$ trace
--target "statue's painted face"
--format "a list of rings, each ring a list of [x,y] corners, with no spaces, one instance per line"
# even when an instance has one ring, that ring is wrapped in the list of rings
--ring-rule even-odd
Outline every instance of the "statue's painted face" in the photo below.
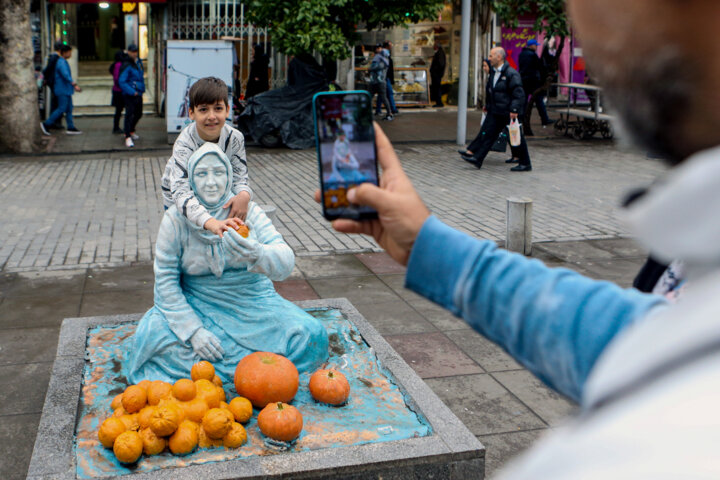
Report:
[[[227,183],[228,173],[225,165],[216,155],[207,155],[199,161],[195,168],[193,173],[196,193],[207,205],[213,205],[218,203],[225,193]]]

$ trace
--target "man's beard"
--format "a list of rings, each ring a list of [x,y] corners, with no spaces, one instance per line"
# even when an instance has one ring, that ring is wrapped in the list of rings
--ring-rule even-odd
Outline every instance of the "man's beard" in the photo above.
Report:
[[[694,151],[685,135],[695,87],[692,81],[691,66],[686,58],[667,46],[646,57],[641,64],[627,65],[616,68],[597,68],[610,105],[616,114],[613,118],[613,126],[618,133],[621,140],[626,140],[673,164],[677,164]]]

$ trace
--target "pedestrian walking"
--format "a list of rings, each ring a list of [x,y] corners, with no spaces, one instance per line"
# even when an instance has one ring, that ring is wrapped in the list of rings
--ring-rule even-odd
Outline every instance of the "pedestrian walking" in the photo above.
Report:
[[[527,43],[520,53],[519,58],[518,65],[523,87],[527,100],[525,108],[523,124],[526,126],[526,134],[530,136],[531,132],[529,128],[533,105],[536,107],[541,118],[541,122],[543,127],[547,126],[551,121],[548,117],[544,101],[545,97],[545,90],[540,90],[544,83],[545,76],[544,73],[545,69],[540,58],[537,54],[538,43],[536,39],[532,38]]]
[[[487,114],[480,131],[467,148],[472,154],[460,153],[461,157],[478,168],[482,167],[483,162],[498,137],[511,120],[520,120],[525,102],[525,95],[519,73],[506,63],[506,51],[500,47],[496,47],[491,50],[489,58],[492,69],[491,75],[486,87],[486,102]],[[531,171],[532,167],[525,137],[521,130],[521,144],[513,149],[513,158],[518,158],[519,165],[511,167],[511,171],[520,172]]]
[[[45,67],[42,71],[43,77],[43,85],[48,87],[50,91],[49,95],[50,113],[57,109],[58,106],[57,97],[53,92],[55,73],[57,62],[61,55],[60,52],[63,43],[59,41],[54,44],[54,51],[50,53]],[[54,124],[49,126],[50,129],[62,129],[63,127],[61,121],[59,120]]]
[[[432,59],[430,69],[431,84],[430,85],[430,100],[435,102],[433,106],[436,107],[443,107],[441,83],[446,69],[446,56],[444,51],[437,41],[433,46],[435,52]]]
[[[389,102],[390,110],[393,115],[397,114],[398,112],[394,98],[394,92],[393,88],[394,80],[394,66],[392,58],[392,42],[388,41],[383,43],[384,54],[388,57],[389,63],[386,78],[386,91]],[[375,115],[380,115],[381,111],[381,105],[378,103],[376,107]]]
[[[80,92],[81,89],[73,79],[68,61],[72,55],[72,48],[67,45],[61,45],[59,49],[59,57],[56,62],[54,76],[53,93],[57,98],[58,106],[45,121],[40,124],[43,134],[50,136],[49,127],[57,122],[64,114],[66,119],[66,134],[71,135],[81,134],[82,132],[75,127],[72,115],[73,106],[72,99],[72,95],[76,92]]]
[[[387,96],[387,73],[389,66],[389,58],[385,54],[382,44],[377,44],[375,48],[375,54],[369,67],[370,77],[370,92],[371,96],[378,95],[377,100],[377,108],[380,108],[381,101],[386,110],[386,115],[382,120],[393,121],[393,116]]]
[[[119,125],[120,118],[124,109],[124,102],[122,90],[119,85],[119,77],[122,66],[127,59],[127,56],[123,50],[118,50],[115,55],[115,59],[109,68],[109,73],[113,76],[112,97],[111,105],[116,108],[115,109],[113,120],[113,134],[120,134],[124,132]]]
[[[121,68],[118,83],[123,93],[123,98],[125,109],[125,118],[124,125],[125,143],[126,147],[130,148],[134,147],[134,140],[140,139],[136,132],[136,127],[142,115],[142,109],[143,103],[142,96],[145,91],[144,72],[137,45],[132,43],[127,50],[127,59]]]

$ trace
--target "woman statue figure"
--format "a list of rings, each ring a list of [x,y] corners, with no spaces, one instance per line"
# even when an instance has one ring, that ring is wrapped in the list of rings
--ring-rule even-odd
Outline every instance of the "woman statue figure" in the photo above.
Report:
[[[333,147],[332,174],[329,180],[341,182],[361,182],[365,180],[364,176],[358,171],[359,164],[351,148],[350,142],[347,139],[345,131],[340,130],[334,143]]]
[[[272,281],[285,279],[294,268],[294,254],[259,206],[250,201],[246,224],[251,229],[246,239],[232,229],[220,237],[191,223],[173,206],[166,211],[161,223],[156,242],[154,305],[142,318],[136,330],[127,359],[122,365],[128,382],[136,383],[144,379],[173,381],[189,376],[192,365],[202,359],[213,363],[217,373],[224,382],[232,381],[236,365],[244,356],[255,351],[268,351],[287,356],[301,372],[319,367],[328,357],[328,341],[326,329],[319,321],[292,303],[284,299],[275,291]],[[188,163],[190,185],[197,198],[214,218],[222,221],[230,211],[222,207],[231,197],[232,170],[228,158],[216,144],[207,142],[192,155]]]

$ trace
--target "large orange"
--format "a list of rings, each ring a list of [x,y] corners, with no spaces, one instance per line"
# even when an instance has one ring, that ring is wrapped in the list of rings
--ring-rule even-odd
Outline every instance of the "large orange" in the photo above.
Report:
[[[188,402],[184,402],[182,405],[187,419],[199,423],[202,421],[203,417],[209,408],[206,402],[203,398],[197,397],[192,400]]]
[[[193,365],[191,369],[191,377],[194,382],[200,379],[206,379],[212,381],[215,375],[215,370],[214,366],[210,363],[206,361],[202,361]]]
[[[273,402],[280,402],[289,403],[294,397],[299,387],[299,377],[297,369],[291,361],[283,356],[268,352],[255,352],[244,357],[238,364],[235,371],[234,382],[239,395],[249,399],[255,407],[262,408]]]
[[[237,422],[233,422],[231,428],[228,432],[223,438],[223,445],[228,448],[236,448],[244,444],[247,440],[247,434],[245,428]]]
[[[198,426],[191,421],[187,420],[182,423],[168,440],[168,446],[173,454],[180,455],[191,453],[198,445]]]
[[[223,439],[214,439],[209,437],[203,428],[198,428],[198,444],[199,448],[203,448],[205,449],[210,448],[219,447],[223,446]]]
[[[135,431],[139,430],[138,414],[126,414],[116,418],[119,418],[125,425],[127,430],[131,430]]]
[[[149,428],[150,420],[154,411],[156,407],[148,405],[141,409],[137,416],[137,420],[139,425],[141,429]]]
[[[111,410],[115,410],[122,406],[122,400],[123,394],[121,393],[116,395],[113,399],[111,403]]]
[[[115,455],[118,460],[123,463],[134,463],[139,459],[143,451],[143,442],[139,433],[135,431],[126,431],[117,437],[114,444],[113,449]]]
[[[205,379],[200,379],[195,382],[198,398],[202,398],[207,404],[209,408],[215,408],[219,407],[221,400],[220,391],[219,387],[215,386],[212,381]]]

